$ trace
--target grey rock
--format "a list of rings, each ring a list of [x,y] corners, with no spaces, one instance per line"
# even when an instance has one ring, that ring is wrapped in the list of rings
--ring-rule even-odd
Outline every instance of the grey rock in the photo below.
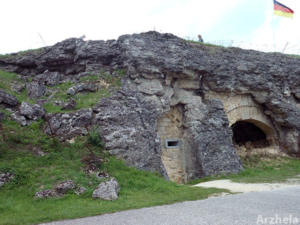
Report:
[[[161,150],[160,143],[156,141],[157,139],[157,120],[159,113],[156,106],[147,101],[145,97],[140,93],[125,86],[123,88],[111,97],[101,100],[93,109],[96,114],[95,117],[94,124],[97,124],[101,129],[100,135],[105,144],[106,148],[111,154],[120,156],[125,159],[128,165],[133,166],[137,168],[151,171],[155,170],[165,175],[165,170],[161,162]]]
[[[40,105],[36,104],[32,105],[26,102],[22,102],[20,108],[20,114],[31,120],[36,120],[43,117],[45,115],[45,111]]]
[[[45,72],[34,77],[34,81],[38,82],[39,84],[43,84],[47,86],[54,86],[60,83],[64,78],[64,77],[61,73],[57,72],[53,72],[45,71]]]
[[[26,85],[23,83],[14,83],[11,87],[12,91],[19,93],[20,93],[25,89]]]
[[[75,183],[71,180],[68,180],[64,181],[54,186],[54,190],[59,194],[64,194],[68,192],[69,190],[73,190],[75,187]]]
[[[79,135],[85,135],[89,132],[88,131],[87,129],[93,125],[93,114],[91,109],[82,109],[84,110],[79,110],[75,112],[69,113],[68,113],[46,114],[46,120],[47,122],[45,127],[45,131],[47,134],[51,134],[59,136],[61,140],[66,140],[75,137]]]
[[[30,82],[30,83],[26,85],[27,93],[30,98],[38,98],[44,96],[46,92],[46,88],[45,85],[40,83],[36,81],[34,81]]]
[[[72,87],[67,90],[67,94],[72,95],[74,95],[80,92],[96,92],[98,88],[97,85],[90,83],[82,83],[84,84],[79,84]]]
[[[59,196],[54,190],[50,189],[41,191],[35,193],[34,198],[38,199],[47,198],[59,197]]]
[[[4,113],[0,111],[0,122],[5,118],[5,114]]]
[[[11,114],[11,118],[23,126],[29,125],[28,124],[28,123],[25,117],[18,112],[15,112]]]
[[[78,195],[80,195],[86,192],[87,189],[84,187],[79,187],[79,188],[75,190],[75,193]]]
[[[108,181],[103,182],[99,184],[97,188],[93,191],[92,197],[95,198],[99,198],[105,200],[113,201],[118,199],[118,194],[120,190],[120,188],[119,184],[116,179],[113,178]]]
[[[0,187],[9,182],[15,177],[14,174],[7,172],[5,173],[0,173]]]
[[[16,97],[0,89],[0,104],[2,103],[12,107],[17,106],[19,102],[18,101]]]

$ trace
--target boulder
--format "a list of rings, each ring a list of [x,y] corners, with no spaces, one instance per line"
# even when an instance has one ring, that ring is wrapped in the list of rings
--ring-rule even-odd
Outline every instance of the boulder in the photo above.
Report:
[[[82,83],[84,84],[80,84],[73,86],[67,90],[67,94],[70,95],[74,95],[80,92],[96,92],[98,88],[98,86],[94,84],[90,83]]]
[[[84,135],[88,133],[88,132],[87,128],[91,127],[93,123],[93,114],[91,109],[83,109],[75,112],[69,113],[65,113],[47,114],[45,119],[49,122],[46,123],[45,132],[48,134],[54,134],[60,137],[61,140],[66,140],[79,135]]]
[[[99,198],[105,200],[114,201],[112,200],[117,200],[119,191],[120,191],[120,187],[119,184],[116,179],[112,178],[108,181],[106,181],[99,184],[97,188],[93,191],[92,197],[95,198]]]
[[[0,104],[2,103],[12,107],[17,106],[19,102],[18,101],[16,97],[0,89]]]
[[[26,85],[23,83],[15,83],[11,86],[11,90],[15,92],[20,93],[25,89]]]
[[[73,190],[75,187],[75,183],[71,180],[67,180],[62,182],[58,184],[57,183],[54,187],[54,190],[59,194],[64,194],[68,192],[69,190]]]
[[[30,83],[26,85],[27,93],[30,98],[38,98],[44,96],[46,92],[46,88],[45,85],[40,83],[36,81],[34,81],[30,82]]]
[[[0,173],[0,187],[12,180],[15,176],[11,173],[7,172],[5,173]]]
[[[79,188],[75,190],[75,193],[78,195],[80,195],[84,193],[84,191],[85,193],[87,189],[84,187],[79,187]]]
[[[16,122],[23,126],[29,125],[28,124],[28,122],[26,118],[18,112],[15,112],[11,114],[11,119],[15,120]]]
[[[38,82],[39,84],[43,84],[47,86],[54,86],[60,83],[60,81],[62,81],[64,77],[61,73],[57,72],[53,72],[45,71],[45,72],[34,77],[34,81]]]
[[[31,120],[36,120],[43,117],[45,115],[45,111],[40,105],[36,104],[32,105],[26,102],[22,102],[20,108],[20,114]]]

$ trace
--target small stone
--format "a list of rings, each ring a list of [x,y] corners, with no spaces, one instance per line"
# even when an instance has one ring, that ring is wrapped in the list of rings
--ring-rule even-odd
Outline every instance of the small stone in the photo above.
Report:
[[[103,182],[98,185],[98,186],[94,191],[92,195],[93,198],[99,198],[105,200],[114,201],[112,200],[117,200],[119,191],[120,191],[120,187],[119,184],[115,178],[113,178],[108,181]]]
[[[38,199],[47,198],[58,197],[57,193],[53,190],[50,189],[41,191],[35,193],[34,198]]]
[[[75,189],[75,193],[78,195],[80,195],[84,193],[84,191],[85,193],[87,189],[84,187],[79,187],[76,191]]]
[[[74,189],[75,187],[75,183],[71,180],[66,180],[68,181],[64,181],[56,185],[55,186],[54,188],[56,192],[60,194],[64,194],[70,190]]]
[[[19,113],[20,112],[16,112],[11,114],[11,118],[23,126],[29,125],[28,124],[26,118]]]
[[[98,88],[97,85],[90,83],[85,83],[83,84],[79,84],[72,87],[67,90],[67,94],[70,95],[74,95],[80,92],[96,92]]]

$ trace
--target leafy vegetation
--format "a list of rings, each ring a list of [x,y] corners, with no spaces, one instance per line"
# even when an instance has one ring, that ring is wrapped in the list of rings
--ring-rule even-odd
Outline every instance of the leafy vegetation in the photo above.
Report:
[[[0,132],[0,171],[11,171],[16,177],[9,183],[0,188],[0,224],[33,224],[56,220],[96,215],[128,209],[138,208],[171,203],[187,200],[203,199],[214,193],[220,192],[225,190],[196,188],[183,185],[179,185],[165,180],[158,174],[139,170],[128,167],[121,161],[109,156],[104,150],[99,134],[99,128],[92,129],[87,137],[78,137],[73,144],[60,142],[56,139],[46,135],[41,131],[44,125],[43,121],[37,121],[27,127],[22,127],[13,121],[4,120]],[[85,164],[91,155],[103,159],[97,165],[101,170],[107,172],[119,181],[121,188],[118,201],[113,201],[93,200],[91,196],[93,191],[100,181],[95,174],[84,173]],[[63,198],[43,199],[34,199],[33,197],[36,191],[52,188],[53,184],[71,179],[79,186],[84,186],[88,190],[80,196],[69,192]],[[40,152],[46,153],[41,156]]]

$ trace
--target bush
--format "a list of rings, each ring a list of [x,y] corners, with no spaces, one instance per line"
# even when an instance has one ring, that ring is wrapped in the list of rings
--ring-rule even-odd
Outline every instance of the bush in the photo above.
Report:
[[[102,149],[104,148],[104,146],[101,139],[100,134],[100,129],[97,127],[96,127],[92,128],[92,129],[87,136],[87,144],[89,144],[93,146],[98,147]]]

